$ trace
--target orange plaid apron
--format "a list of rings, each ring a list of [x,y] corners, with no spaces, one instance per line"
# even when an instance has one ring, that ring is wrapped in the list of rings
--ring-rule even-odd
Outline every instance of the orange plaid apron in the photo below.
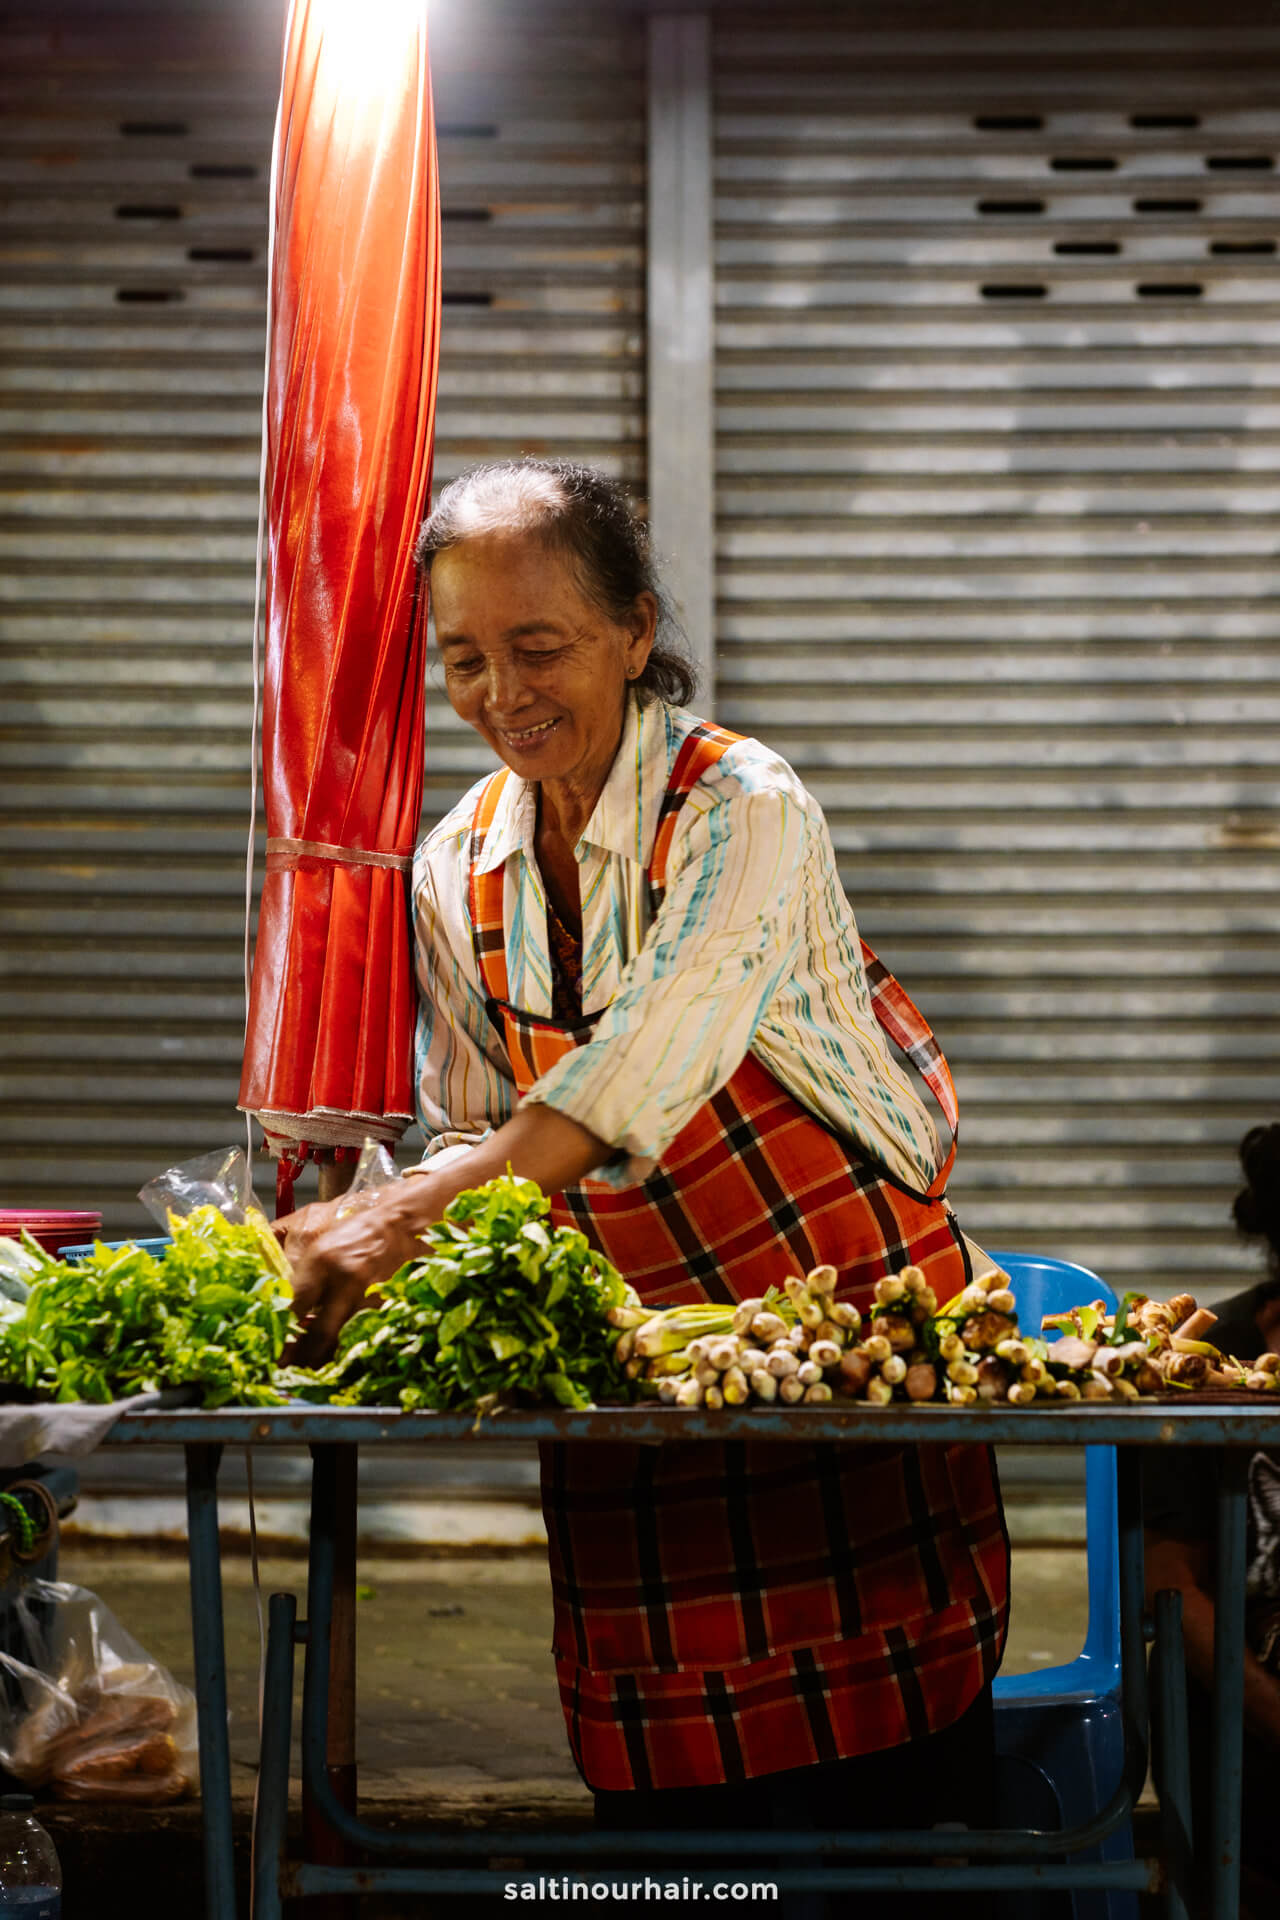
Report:
[[[543,1450],[543,1491],[555,1604],[554,1650],[572,1748],[585,1780],[600,1790],[713,1784],[865,1753],[939,1730],[958,1718],[996,1671],[1007,1625],[1008,1548],[991,1450],[672,1441],[661,1446],[549,1446]],[[553,1219],[579,1228],[652,1303],[745,1299],[825,1261],[839,1270],[839,1295],[867,1310],[876,1278],[913,1262],[944,1299],[965,1283],[968,1259],[943,1193],[955,1152],[956,1096],[946,1061],[910,998],[863,943],[876,1018],[928,1080],[954,1136],[943,1167],[925,1192],[916,1194],[813,1116],[749,1053],[724,1087],[693,1114],[645,1182],[621,1190],[591,1179],[553,1198]],[[472,825],[470,905],[476,962],[521,1095],[568,1050],[589,1040],[595,1019],[557,1023],[508,1004],[502,868],[484,873],[479,861],[507,774],[499,771],[482,790]],[[648,874],[653,911],[661,904],[669,849],[683,800],[736,737],[701,724],[682,743],[667,786]]]

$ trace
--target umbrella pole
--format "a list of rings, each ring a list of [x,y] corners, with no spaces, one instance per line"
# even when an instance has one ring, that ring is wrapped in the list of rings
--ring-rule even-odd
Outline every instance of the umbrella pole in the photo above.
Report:
[[[318,1180],[318,1198],[322,1201],[335,1199],[348,1190],[354,1177],[355,1160],[320,1160],[317,1168]]]
[[[329,1674],[329,1710],[326,1753],[328,1779],[340,1803],[353,1814],[357,1811],[356,1730],[356,1632],[355,1609],[356,1565],[356,1448],[332,1449],[334,1468],[334,1551]],[[350,1849],[343,1840],[329,1831],[311,1804],[304,1781],[304,1828],[308,1837],[307,1857],[344,1865],[353,1864]],[[349,1188],[355,1173],[354,1159],[321,1159],[317,1167],[319,1200],[336,1199]],[[350,1897],[336,1896],[316,1903],[317,1920],[355,1920],[356,1902]]]

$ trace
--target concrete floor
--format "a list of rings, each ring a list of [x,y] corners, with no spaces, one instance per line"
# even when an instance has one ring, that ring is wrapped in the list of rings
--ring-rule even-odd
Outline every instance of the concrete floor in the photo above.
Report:
[[[540,1549],[502,1553],[420,1548],[360,1557],[358,1775],[363,1808],[377,1824],[428,1822],[499,1829],[567,1830],[586,1822],[591,1804],[568,1756],[549,1650],[552,1611],[545,1557]],[[199,1805],[150,1811],[43,1801],[37,1810],[55,1837],[65,1875],[64,1920],[170,1920],[200,1920]],[[146,1650],[189,1686],[192,1676],[186,1558],[172,1547],[70,1536],[62,1545],[60,1577],[93,1588]],[[1012,1519],[1015,1543],[1013,1620],[1006,1672],[1068,1660],[1080,1649],[1086,1625],[1085,1564],[1081,1546],[1030,1544],[1061,1531],[1047,1507]],[[241,1915],[248,1914],[248,1842],[255,1763],[259,1648],[257,1610],[247,1547],[235,1538],[225,1546],[224,1595]],[[271,1552],[261,1563],[262,1595],[285,1589],[305,1595],[305,1563],[298,1553]],[[351,1908],[352,1920],[420,1920],[426,1903],[368,1899]],[[431,1901],[432,1920],[497,1920],[499,1900]]]
[[[432,1554],[362,1559],[359,1571],[359,1758],[361,1795],[371,1801],[417,1800],[464,1817],[496,1811],[508,1802],[585,1811],[589,1802],[568,1755],[550,1654],[551,1600],[544,1556],[524,1552],[505,1556]],[[185,1560],[167,1551],[127,1551],[114,1544],[66,1543],[61,1555],[61,1576],[94,1589],[144,1647],[188,1685],[192,1674]],[[1083,1642],[1087,1616],[1084,1556],[1080,1547],[1016,1547],[1012,1627],[1005,1672],[1023,1671],[1074,1657]],[[230,1547],[224,1565],[228,1676],[235,1792],[250,1797],[254,1775],[259,1645],[256,1607],[248,1554]],[[297,1557],[272,1556],[261,1562],[262,1592],[305,1591],[305,1564]]]

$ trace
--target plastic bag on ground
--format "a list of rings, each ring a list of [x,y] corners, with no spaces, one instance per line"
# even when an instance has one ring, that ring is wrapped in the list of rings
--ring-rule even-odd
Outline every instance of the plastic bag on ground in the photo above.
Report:
[[[32,1788],[47,1785],[62,1798],[164,1805],[197,1789],[199,1776],[195,1697],[137,1644],[96,1594],[72,1584],[33,1580],[20,1587],[12,1603],[6,1649],[0,1649],[0,1767]]]

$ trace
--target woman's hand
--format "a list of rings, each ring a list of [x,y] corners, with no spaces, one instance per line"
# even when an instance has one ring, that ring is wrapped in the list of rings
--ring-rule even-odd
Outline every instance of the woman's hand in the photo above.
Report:
[[[311,1204],[275,1222],[275,1231],[293,1268],[295,1311],[305,1328],[288,1355],[298,1365],[316,1365],[331,1354],[346,1320],[368,1301],[369,1292],[422,1250],[420,1237],[459,1192],[510,1171],[536,1180],[549,1195],[581,1178],[608,1158],[612,1149],[567,1116],[536,1102],[524,1108],[484,1141],[437,1172],[417,1173],[367,1194]]]
[[[362,1196],[313,1203],[277,1220],[273,1226],[293,1270],[294,1308],[304,1330],[287,1357],[296,1365],[318,1365],[331,1354],[345,1320],[369,1302],[369,1293],[421,1250],[420,1234],[439,1214],[432,1206],[434,1182],[419,1178]]]

